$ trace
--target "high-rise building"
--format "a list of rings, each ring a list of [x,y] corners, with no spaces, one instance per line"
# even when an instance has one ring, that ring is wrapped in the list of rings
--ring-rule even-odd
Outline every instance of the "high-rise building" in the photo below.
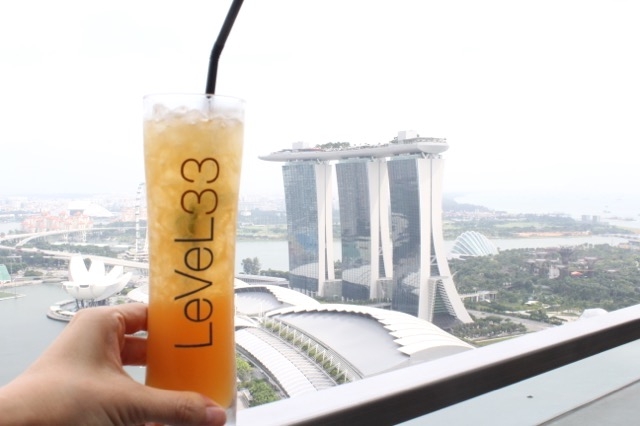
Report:
[[[325,282],[334,280],[335,276],[333,264],[333,238],[331,166],[328,162],[287,162],[283,167],[283,174],[287,219],[290,277],[290,282],[293,287],[309,295],[325,294]]]
[[[335,163],[339,196],[342,260],[342,296],[349,299],[373,299],[390,300],[392,296],[392,244],[389,223],[389,188],[386,170],[386,160],[382,158],[348,158]]]
[[[270,161],[282,161],[288,222],[290,277],[291,286],[300,291],[329,298],[342,297],[352,300],[376,300],[390,302],[392,309],[411,314],[445,328],[457,322],[472,322],[456,290],[446,258],[442,225],[442,190],[443,160],[441,154],[449,148],[446,139],[422,138],[411,132],[400,132],[397,138],[389,144],[328,150],[312,149],[284,150],[260,158]],[[335,279],[332,224],[332,177],[334,167],[336,172],[339,204],[342,252],[340,280]]]

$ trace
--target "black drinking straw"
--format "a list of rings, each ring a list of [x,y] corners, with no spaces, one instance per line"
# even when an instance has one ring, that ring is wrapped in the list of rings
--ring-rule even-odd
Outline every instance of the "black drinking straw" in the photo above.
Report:
[[[205,94],[215,94],[215,90],[218,64],[219,58],[232,27],[244,0],[233,0],[222,27],[213,47],[210,58],[208,77]]]

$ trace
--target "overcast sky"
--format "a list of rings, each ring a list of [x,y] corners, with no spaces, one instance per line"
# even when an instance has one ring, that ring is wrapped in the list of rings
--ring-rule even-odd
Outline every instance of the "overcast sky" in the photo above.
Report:
[[[281,164],[261,161],[257,157],[302,141],[312,144],[345,141],[355,144],[388,142],[401,130],[415,129],[421,136],[446,137],[451,147],[446,153],[445,192],[570,190],[615,191],[632,195],[640,194],[640,24],[640,2],[633,0],[441,1],[419,0],[246,0],[221,56],[217,93],[242,97],[247,103],[243,195],[282,194]],[[0,4],[0,195],[76,193],[134,193],[143,179],[141,97],[150,92],[204,92],[210,51],[229,6],[228,0],[144,0],[76,1],[25,0]]]

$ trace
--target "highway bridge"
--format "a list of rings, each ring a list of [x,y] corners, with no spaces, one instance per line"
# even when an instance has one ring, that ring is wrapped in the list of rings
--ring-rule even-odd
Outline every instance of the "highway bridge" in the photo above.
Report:
[[[36,233],[13,234],[0,237],[0,250],[11,251],[28,254],[40,254],[46,257],[68,261],[72,256],[76,256],[79,254],[69,252],[23,247],[26,243],[34,239],[54,235],[60,235],[85,232],[85,233],[112,230],[116,230],[135,229],[132,227],[107,227],[103,228],[97,228],[73,230],[51,231]],[[116,258],[91,255],[89,257],[103,261],[105,265],[120,265],[124,267],[143,269],[148,270],[149,266],[147,262],[141,262]],[[14,244],[7,245],[10,241]]]

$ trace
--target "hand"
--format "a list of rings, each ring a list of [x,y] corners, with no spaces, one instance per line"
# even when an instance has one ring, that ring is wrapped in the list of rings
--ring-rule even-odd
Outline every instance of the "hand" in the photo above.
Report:
[[[189,426],[204,425],[223,425],[226,421],[224,410],[200,393],[162,390],[143,385],[133,380],[123,369],[123,365],[146,365],[146,339],[130,334],[146,329],[147,317],[146,304],[130,303],[116,306],[84,309],[78,312],[51,346],[22,374],[6,386],[0,389],[0,411],[3,425],[131,425],[155,422]]]

